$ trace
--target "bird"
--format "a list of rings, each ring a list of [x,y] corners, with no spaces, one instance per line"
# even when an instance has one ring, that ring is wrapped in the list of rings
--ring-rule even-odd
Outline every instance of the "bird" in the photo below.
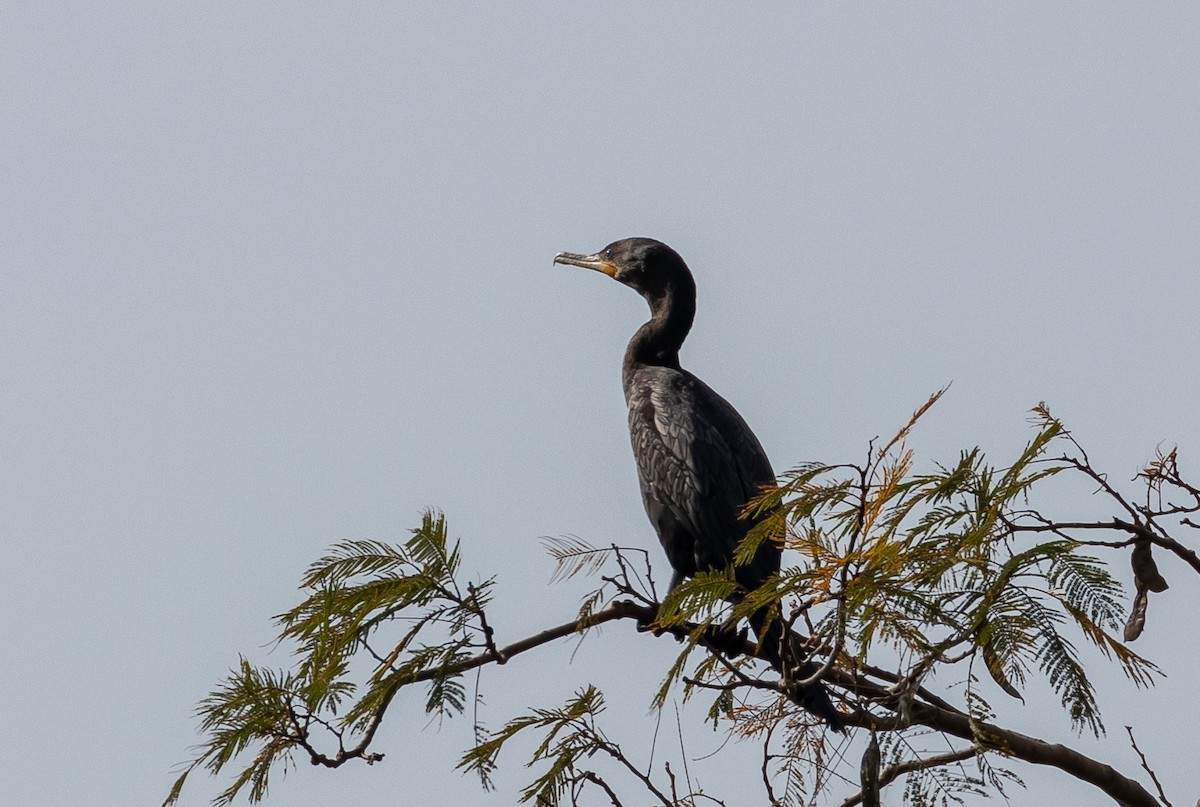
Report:
[[[733,569],[735,581],[744,592],[759,588],[780,569],[782,547],[777,541],[763,540],[748,563],[734,565],[734,553],[740,542],[764,516],[743,517],[748,502],[776,479],[772,466],[758,438],[735,408],[699,378],[681,367],[679,352],[692,327],[696,310],[696,286],[692,273],[680,255],[668,245],[652,238],[636,237],[615,241],[594,254],[558,252],[553,263],[596,270],[640,293],[650,307],[650,319],[638,329],[626,347],[622,367],[622,385],[628,409],[628,425],[645,510],[672,567],[671,590],[700,571]],[[765,607],[748,617],[757,637],[760,656],[778,670],[783,671],[781,652],[786,629]],[[841,718],[819,681],[801,689],[801,704],[836,730],[841,730]],[[815,669],[811,663],[802,661],[801,674],[808,675]]]

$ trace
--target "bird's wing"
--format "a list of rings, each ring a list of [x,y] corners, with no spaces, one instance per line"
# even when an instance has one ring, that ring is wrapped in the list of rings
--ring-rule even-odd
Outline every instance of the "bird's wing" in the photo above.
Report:
[[[658,371],[634,384],[629,398],[631,438],[645,494],[667,508],[692,534],[698,568],[728,566],[737,545],[751,524],[738,518],[746,502],[757,492],[758,486],[774,478],[769,462],[756,438],[732,406],[690,374],[664,368],[654,368]],[[756,568],[747,570],[756,583],[775,569]],[[769,558],[751,566],[771,566]]]

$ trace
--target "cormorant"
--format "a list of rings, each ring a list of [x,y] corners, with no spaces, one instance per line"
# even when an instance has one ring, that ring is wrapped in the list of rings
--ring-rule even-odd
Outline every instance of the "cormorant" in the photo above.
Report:
[[[735,549],[758,520],[740,517],[747,502],[776,477],[758,438],[731,404],[679,364],[679,352],[694,320],[696,289],[692,274],[681,257],[667,245],[649,238],[629,238],[612,243],[593,255],[559,252],[553,262],[597,270],[639,292],[649,304],[652,318],[638,329],[625,351],[622,373],[630,433],[645,508],[673,569],[671,589],[699,571],[730,568]],[[734,567],[735,580],[747,591],[758,588],[780,569],[781,547],[776,541],[763,541],[750,563]],[[785,628],[764,609],[749,617],[764,658],[778,669],[784,668],[780,653]],[[816,683],[800,693],[805,707],[835,728],[840,728],[840,717],[823,686]],[[802,663],[801,674],[811,674],[812,664]]]

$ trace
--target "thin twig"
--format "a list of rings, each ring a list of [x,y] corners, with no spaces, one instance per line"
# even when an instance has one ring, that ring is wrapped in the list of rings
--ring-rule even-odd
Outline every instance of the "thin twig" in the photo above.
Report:
[[[497,647],[494,640],[494,631],[488,622],[483,607],[476,607],[475,612],[479,619],[480,627],[484,637],[485,645],[487,650],[495,655],[497,664],[502,665],[506,663],[507,658]],[[474,602],[478,605],[478,588],[472,583],[468,583],[468,590]]]
[[[1131,745],[1139,757],[1143,768],[1151,778],[1157,789],[1159,798],[1166,807],[1173,807],[1166,796],[1162,786],[1153,770],[1151,769],[1145,756],[1137,744],[1131,726],[1125,726],[1130,739]]]
[[[688,787],[689,795],[695,791],[691,780],[682,730],[681,720],[679,714],[678,703],[674,703],[677,726],[677,733],[686,782]]]
[[[926,758],[909,760],[899,763],[888,768],[879,776],[878,783],[880,789],[901,776],[911,772],[951,764],[965,760],[977,755],[980,750],[976,744],[965,748]],[[838,807],[854,807],[862,802],[864,796],[860,791],[842,802]]]
[[[608,796],[614,807],[623,807],[622,803],[611,788],[602,778],[592,771],[587,771],[582,774],[582,778],[600,787]]]
[[[774,731],[779,723],[773,723],[767,728],[766,735],[763,742],[763,759],[761,769],[762,779],[771,806],[779,805],[779,801],[772,786],[769,768],[772,757],[770,753],[770,745]]]

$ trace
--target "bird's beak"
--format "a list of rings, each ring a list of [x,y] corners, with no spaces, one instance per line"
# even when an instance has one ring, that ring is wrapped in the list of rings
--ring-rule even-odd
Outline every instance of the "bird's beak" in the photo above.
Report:
[[[585,255],[560,251],[554,258],[554,263],[559,264],[579,266],[601,272],[613,278],[617,276],[618,268],[615,263],[603,257],[599,254]]]

